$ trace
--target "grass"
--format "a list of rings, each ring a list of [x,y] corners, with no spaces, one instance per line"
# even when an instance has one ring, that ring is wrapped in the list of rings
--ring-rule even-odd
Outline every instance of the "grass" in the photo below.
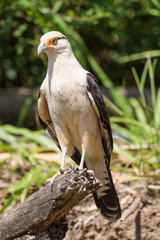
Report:
[[[10,153],[10,159],[4,159],[0,164],[0,172],[2,176],[3,171],[7,170],[9,177],[11,183],[9,187],[5,189],[3,198],[2,199],[2,206],[0,209],[0,213],[11,204],[18,199],[23,202],[33,187],[34,185],[34,189],[38,189],[40,185],[44,183],[46,179],[51,177],[59,170],[59,166],[53,162],[47,162],[44,164],[39,163],[34,155],[37,153],[52,149],[55,153],[60,151],[50,137],[44,135],[44,131],[32,131],[28,129],[24,128],[15,127],[10,125],[2,125],[0,128],[0,149],[6,151]],[[25,165],[28,171],[26,169],[25,173],[20,176],[20,180],[18,180],[14,183],[12,183],[12,179],[14,175],[19,177],[19,171],[21,172]],[[12,164],[12,160],[16,159],[16,164]],[[1,177],[5,182],[5,178]]]
[[[20,180],[16,182],[11,184],[4,192],[4,194],[2,200],[3,205],[0,209],[0,213],[2,213],[4,210],[6,208],[18,199],[22,202],[24,202],[29,193],[33,192],[33,189],[36,190],[43,184],[44,184],[45,180],[51,177],[56,173],[58,172],[59,168],[60,167],[56,164],[52,162],[53,163],[39,164],[38,164],[31,168]],[[46,168],[47,170],[47,172],[42,171]]]
[[[0,148],[8,151],[14,155],[16,155],[23,159],[26,159],[30,161],[32,165],[36,165],[36,160],[34,156],[36,152],[40,152],[47,148],[51,149],[56,152],[59,151],[58,148],[55,143],[51,139],[44,135],[44,131],[40,130],[41,131],[32,131],[28,129],[15,127],[11,125],[3,125],[1,126],[0,127],[0,133],[1,139],[0,144]]]
[[[129,109],[125,110],[125,102],[124,107],[119,109],[123,112],[123,116],[115,116],[110,118],[112,126],[112,129],[119,133],[121,142],[126,143],[130,146],[132,150],[127,150],[121,149],[116,146],[117,151],[122,154],[125,154],[128,160],[125,169],[125,171],[128,166],[133,165],[136,167],[136,172],[143,174],[153,171],[157,170],[160,165],[160,87],[156,92],[155,83],[155,70],[157,61],[155,58],[152,62],[150,57],[148,57],[145,64],[144,68],[140,77],[138,75],[136,69],[132,66],[132,71],[139,93],[139,99],[133,98],[125,99],[126,104]],[[150,83],[150,89],[151,101],[150,106],[146,98],[144,91],[145,84],[147,77],[149,77]],[[134,146],[138,146],[135,149]]]

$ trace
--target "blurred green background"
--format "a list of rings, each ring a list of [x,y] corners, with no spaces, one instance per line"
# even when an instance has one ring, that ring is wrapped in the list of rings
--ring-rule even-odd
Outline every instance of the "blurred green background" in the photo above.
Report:
[[[44,78],[46,70],[41,59],[37,53],[37,48],[41,35],[48,31],[55,30],[60,31],[65,34],[71,43],[74,53],[82,65],[96,75],[101,81],[103,77],[99,75],[96,67],[102,68],[116,86],[124,84],[131,86],[135,84],[130,68],[134,65],[139,73],[141,72],[145,61],[142,52],[150,50],[153,55],[160,55],[159,49],[160,45],[160,2],[157,0],[101,0],[97,1],[81,0],[59,0],[55,1],[51,0],[13,0],[0,0],[0,87],[3,88],[24,86],[28,87],[39,86]],[[160,68],[157,67],[155,77],[160,73]],[[133,63],[132,60],[141,59]]]

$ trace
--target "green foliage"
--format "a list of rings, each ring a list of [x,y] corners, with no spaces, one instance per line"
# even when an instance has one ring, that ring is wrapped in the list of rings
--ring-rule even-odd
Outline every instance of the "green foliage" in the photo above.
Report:
[[[28,129],[24,128],[19,128],[9,125],[3,125],[1,126],[0,127],[0,137],[1,139],[0,144],[0,148],[6,150],[10,152],[14,155],[16,155],[22,159],[24,159],[29,160],[32,165],[35,165],[36,163],[35,153],[43,151],[45,147],[46,147],[53,150],[53,151],[58,152],[59,150],[56,145],[51,139],[44,135],[44,131],[43,130],[39,131],[32,131]]]
[[[45,180],[51,177],[56,173],[58,172],[59,168],[59,166],[52,162],[53,163],[49,163],[36,165],[29,170],[20,180],[10,185],[5,191],[3,198],[2,197],[3,205],[1,209],[0,208],[0,212],[1,214],[4,210],[6,208],[18,199],[22,202],[24,202],[24,201],[28,195],[29,191],[34,187],[36,189],[38,189],[43,183],[44,185]],[[47,168],[47,172],[45,172],[44,174],[43,169]]]
[[[2,201],[3,201],[3,206],[0,210],[0,213],[12,203],[18,199],[24,201],[27,196],[29,191],[34,187],[36,189],[45,182],[46,179],[52,177],[57,171],[58,173],[59,166],[53,162],[48,162],[44,164],[39,164],[34,154],[43,151],[47,149],[51,149],[56,152],[59,152],[59,150],[53,141],[53,140],[44,135],[44,131],[32,131],[28,129],[24,128],[19,128],[9,125],[4,125],[0,127],[0,139],[1,137],[0,145],[0,149],[7,151],[11,153],[11,158],[18,157],[20,160],[20,162],[17,160],[14,168],[7,164],[7,159],[0,163],[0,171],[7,167],[9,172],[11,176],[17,172],[19,168],[20,163],[24,161],[23,165],[28,165],[29,171],[23,176],[22,176],[20,180],[10,185],[9,188],[6,188]]]
[[[130,107],[130,111],[134,114],[128,116],[128,109],[126,112],[124,107],[119,109],[124,113],[121,117],[117,116],[111,117],[112,128],[117,132],[121,134],[120,140],[132,146],[130,148],[138,147],[129,151],[122,149],[119,146],[115,145],[115,151],[116,151],[126,157],[128,160],[125,170],[129,165],[134,164],[134,167],[137,167],[137,171],[140,173],[146,173],[150,171],[157,170],[160,164],[160,113],[160,87],[156,92],[155,85],[155,70],[157,59],[154,59],[152,62],[150,57],[148,57],[146,63],[142,72],[141,77],[138,76],[136,69],[132,67],[132,72],[138,88],[140,97],[137,99],[135,98],[125,99],[126,104]],[[147,77],[149,77],[151,94],[151,103],[149,104],[144,93],[144,89]]]
[[[153,54],[159,54],[160,42],[160,33],[159,22],[160,14],[159,1],[155,0],[132,0],[126,1],[112,0],[108,1],[104,0],[96,1],[83,0],[79,1],[57,0],[58,1],[50,0],[46,1],[38,0],[31,1],[27,0],[0,0],[0,54],[1,61],[0,70],[0,87],[33,86],[41,84],[45,74],[45,70],[42,62],[37,55],[37,47],[39,43],[39,39],[41,35],[48,31],[55,30],[61,31],[68,37],[70,41],[76,56],[83,66],[97,75],[103,83],[105,81],[107,86],[111,86],[109,79],[104,76],[102,69],[107,73],[116,84],[121,84],[122,77],[127,80],[127,84],[131,84],[132,80],[131,75],[128,71],[128,64],[123,65],[118,63],[126,61],[123,57],[129,54],[134,54],[131,59],[134,60],[138,53],[151,49]],[[142,66],[140,61],[136,67],[139,73]]]
[[[35,128],[35,119],[32,119],[32,122],[30,117],[30,120],[29,118],[30,121],[27,121],[26,120],[28,112],[31,111],[31,107],[34,102],[37,102],[38,96],[38,94],[34,94],[31,96],[26,98],[19,112],[18,119],[16,125],[17,127],[21,127],[25,126],[26,128],[26,122],[27,122],[27,127],[31,128],[33,125]]]
[[[27,115],[27,113],[30,107],[33,102],[33,98],[31,97],[27,97],[25,100],[23,105],[19,113],[17,124],[17,127],[22,127],[24,123],[25,119]]]

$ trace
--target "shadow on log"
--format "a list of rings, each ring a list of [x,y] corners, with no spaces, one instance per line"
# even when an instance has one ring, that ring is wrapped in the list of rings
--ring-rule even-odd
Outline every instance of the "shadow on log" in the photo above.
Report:
[[[68,229],[68,225],[65,219],[65,216],[69,210],[70,210],[84,198],[89,194],[98,190],[101,186],[100,181],[95,178],[93,172],[86,169],[81,170],[72,164],[69,169],[65,170],[64,174],[61,175],[56,178],[53,184],[53,191],[51,192],[50,184],[46,185],[26,199],[26,201],[13,210],[6,216],[0,221],[0,240],[10,240],[12,239],[23,240],[27,239],[30,240],[34,239],[39,240],[63,240]]]

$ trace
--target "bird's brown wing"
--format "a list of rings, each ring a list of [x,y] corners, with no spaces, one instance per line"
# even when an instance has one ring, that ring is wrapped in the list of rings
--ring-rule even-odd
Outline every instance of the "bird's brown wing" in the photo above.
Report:
[[[102,179],[99,179],[103,182],[109,182],[105,185],[106,189],[100,194],[95,193],[93,194],[95,199],[96,204],[106,218],[113,220],[119,219],[121,216],[121,211],[119,202],[116,190],[113,182],[112,177],[110,170],[110,157],[113,147],[112,131],[111,130],[109,119],[106,107],[102,96],[98,86],[95,81],[95,77],[90,73],[87,73],[87,86],[88,95],[91,101],[97,115],[99,122],[101,133],[102,142],[105,154],[103,161],[105,162],[106,170],[106,177]]]
[[[109,162],[110,165],[110,156],[113,149],[113,144],[112,133],[109,118],[107,110],[101,93],[96,83],[96,80],[93,74],[89,73],[87,73],[87,88],[89,97],[95,110],[98,117],[101,131],[103,145],[105,153],[106,153],[107,159]]]
[[[44,130],[48,130],[49,133],[52,138],[59,148],[61,150],[60,146],[55,130],[54,125],[51,118],[49,111],[47,102],[45,97],[43,93],[40,92],[39,94],[37,110],[39,121],[41,125],[41,126]],[[77,148],[75,146],[75,150],[74,153],[71,157],[78,165],[80,164],[81,156],[81,155]]]

